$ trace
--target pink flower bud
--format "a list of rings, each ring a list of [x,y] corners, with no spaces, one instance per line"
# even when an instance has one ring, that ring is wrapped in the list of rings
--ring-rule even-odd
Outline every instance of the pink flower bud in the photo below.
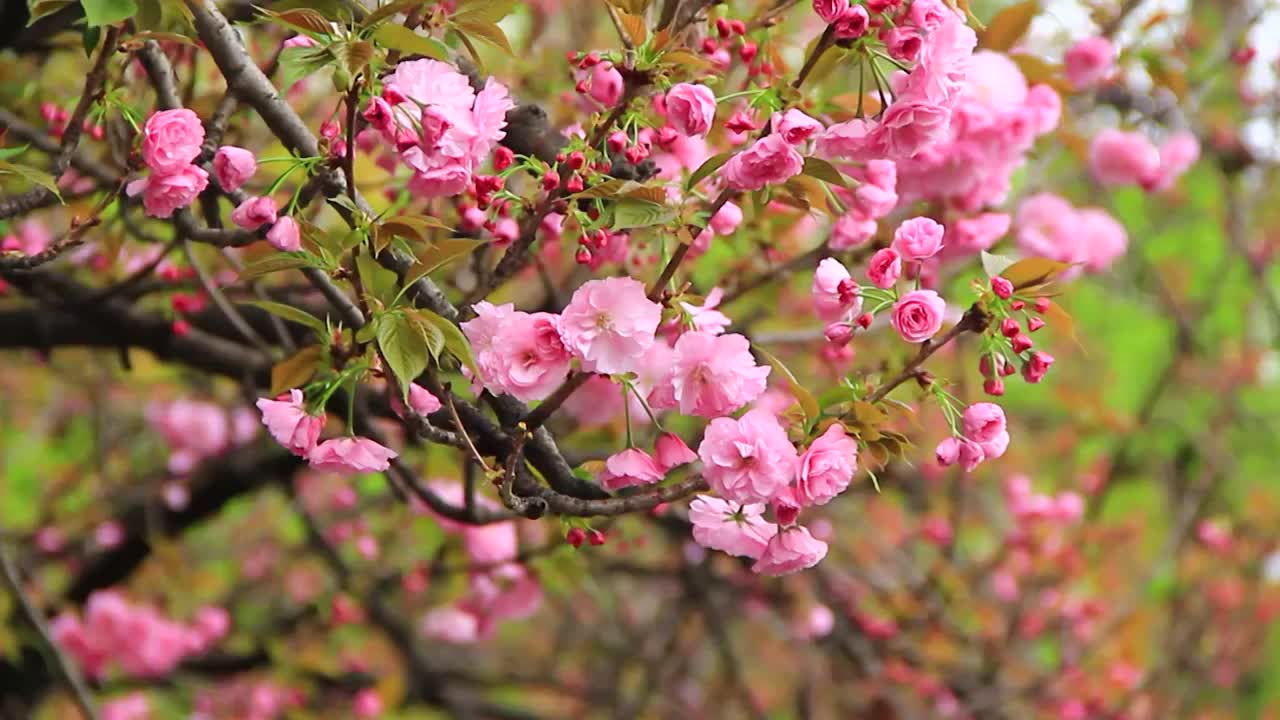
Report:
[[[853,329],[851,325],[846,322],[833,322],[826,326],[824,330],[824,335],[828,342],[838,345],[845,345],[852,339],[853,333]]]
[[[991,287],[995,295],[1001,299],[1009,299],[1012,295],[1014,291],[1014,286],[1010,281],[1002,277],[998,276],[990,279]]]
[[[586,540],[587,534],[582,528],[573,527],[566,534],[566,540],[573,548],[579,548]]]
[[[295,220],[289,216],[284,216],[277,219],[266,235],[267,241],[279,250],[287,252],[295,252],[301,250],[300,230]]]
[[[1011,344],[1015,354],[1020,354],[1031,348],[1034,343],[1026,334],[1018,333],[1011,338]]]

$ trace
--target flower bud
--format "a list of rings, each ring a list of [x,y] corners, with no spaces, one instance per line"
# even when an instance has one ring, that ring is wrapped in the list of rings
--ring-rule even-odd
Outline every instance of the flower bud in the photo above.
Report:
[[[1046,296],[1035,299],[1034,306],[1035,311],[1039,313],[1043,313],[1047,311],[1050,305],[1050,301]]]
[[[606,540],[604,533],[596,529],[592,529],[587,534],[588,541],[593,546],[600,546],[605,544]]]
[[[1033,346],[1033,342],[1026,334],[1018,333],[1011,338],[1012,347],[1015,354],[1020,354],[1028,350]]]
[[[1045,322],[1042,318],[1036,317],[1030,317],[1027,323],[1028,331],[1031,332],[1035,332],[1045,326]]]
[[[1001,322],[1000,329],[1001,334],[1006,337],[1013,338],[1021,332],[1021,328],[1017,321],[1012,318],[1006,318]]]
[[[495,171],[500,172],[510,167],[514,162],[514,154],[512,150],[504,146],[499,146],[494,153],[494,165]]]
[[[824,335],[828,342],[837,345],[846,345],[852,338],[854,328],[846,322],[833,322],[826,326],[824,330]]]
[[[1005,387],[1002,379],[997,377],[985,380],[983,386],[984,391],[989,395],[998,397],[1003,395],[1005,391]]]
[[[586,532],[580,528],[574,527],[567,532],[565,537],[567,542],[573,547],[576,548],[580,547],[587,538]]]
[[[994,293],[998,298],[1007,300],[1012,296],[1014,289],[1013,284],[1008,280],[999,276],[991,277],[990,284]]]

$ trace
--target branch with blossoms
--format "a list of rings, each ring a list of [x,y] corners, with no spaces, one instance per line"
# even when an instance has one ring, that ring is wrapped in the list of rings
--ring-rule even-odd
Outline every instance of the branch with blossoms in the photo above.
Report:
[[[115,351],[124,376],[141,384],[154,370],[131,351],[204,376],[200,391],[236,407],[174,399],[149,408],[144,423],[165,439],[164,498],[116,505],[83,521],[77,552],[47,552],[77,566],[53,638],[101,686],[113,674],[154,680],[195,666],[231,632],[225,614],[183,606],[162,613],[109,589],[164,555],[154,538],[179,538],[239,503],[276,503],[299,554],[319,563],[324,581],[288,580],[335,626],[369,623],[398,656],[406,701],[502,715],[477,699],[472,678],[417,638],[476,644],[537,610],[554,573],[518,545],[582,549],[575,557],[602,575],[678,577],[679,593],[658,603],[670,627],[649,657],[706,643],[728,694],[751,716],[764,716],[724,612],[744,591],[779,604],[812,601],[785,589],[813,582],[829,617],[814,616],[861,684],[893,682],[981,717],[990,708],[1032,705],[1039,691],[1065,707],[1062,678],[1038,673],[1021,690],[997,682],[999,664],[986,650],[938,664],[900,637],[934,630],[963,648],[995,641],[947,616],[956,577],[1003,600],[999,632],[1010,649],[1032,621],[1088,637],[1099,610],[1051,597],[1052,621],[1036,613],[1040,577],[1018,564],[1031,556],[1048,564],[1071,526],[1106,496],[1040,492],[1010,478],[997,505],[1015,527],[994,551],[966,555],[954,534],[978,521],[961,473],[999,470],[1048,423],[998,404],[1015,380],[1040,385],[1075,328],[1059,297],[1123,260],[1129,245],[1122,204],[1174,196],[1210,131],[1182,128],[1116,80],[1116,40],[1140,3],[1124,2],[1053,65],[1020,44],[1039,5],[1016,2],[981,28],[966,5],[939,0],[815,0],[810,7],[612,0],[597,15],[610,38],[598,47],[574,45],[535,73],[508,38],[527,17],[530,58],[554,12],[499,0],[228,10],[212,0],[136,4],[83,0],[86,75],[77,95],[0,109],[3,244],[0,248],[0,348],[36,348],[44,362],[82,347]],[[923,572],[849,522],[835,534],[826,518],[894,492],[928,506],[921,480],[952,467],[949,514],[906,523],[944,558]],[[420,541],[467,553],[462,595],[407,621],[446,563],[387,570]],[[1230,453],[1215,447],[1212,473],[1176,468],[1179,523],[1170,554],[1182,552]],[[1054,143],[1079,149],[1103,206],[1078,207],[1061,195],[1046,162]],[[1249,249],[1250,215],[1230,182],[1232,256],[1253,253],[1247,274],[1274,316],[1264,251]],[[548,682],[585,703],[606,693],[620,710],[660,704],[646,694],[625,698],[623,658],[602,688],[555,674]],[[920,603],[909,608],[850,556],[810,572],[844,542],[862,543]],[[1199,318],[1163,282],[1157,289],[1179,332],[1175,358],[1192,357]],[[632,558],[635,526],[659,530],[670,556]],[[367,519],[395,512],[430,530],[410,543]],[[361,718],[381,713],[381,695],[367,686],[343,689]],[[152,653],[119,631],[130,624],[182,641]],[[1224,140],[1212,149],[1232,175],[1259,163]],[[1097,127],[1074,122],[1088,104],[1135,112]],[[1136,418],[1144,426],[1178,371],[1172,362]],[[247,451],[263,427],[274,443],[255,463],[218,463]],[[275,578],[263,570],[245,591],[272,597]],[[643,682],[655,692],[682,674],[651,670]],[[1144,58],[1150,76],[1173,85],[1171,68]],[[773,596],[759,579],[801,574]],[[1113,455],[1127,473],[1135,450],[1123,442]],[[101,459],[93,472],[110,485],[116,466]],[[31,546],[65,544],[31,532]],[[670,703],[656,713],[698,714]],[[277,711],[299,705],[282,692]],[[1224,545],[1211,526],[1202,542]]]

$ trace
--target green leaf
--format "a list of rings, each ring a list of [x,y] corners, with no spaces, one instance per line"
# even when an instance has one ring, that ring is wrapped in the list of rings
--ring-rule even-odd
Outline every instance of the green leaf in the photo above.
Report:
[[[37,0],[29,4],[29,18],[27,24],[28,27],[43,18],[53,14],[69,6],[79,4],[74,0]]]
[[[449,56],[448,47],[438,40],[420,35],[413,31],[401,25],[393,23],[386,23],[379,26],[373,35],[373,39],[379,44],[388,49],[396,50],[402,53],[412,55],[423,55],[427,57],[448,62]]]
[[[427,368],[429,356],[432,352],[429,341],[421,326],[404,313],[399,311],[384,314],[378,317],[376,334],[378,345],[382,353],[401,386],[403,398],[407,399],[410,384]],[[442,339],[437,341],[442,344]]]
[[[305,34],[327,37],[334,33],[334,29],[330,20],[321,13],[309,8],[299,8],[276,12],[260,8],[260,12],[267,16],[270,21]]]
[[[82,44],[86,57],[90,57],[98,45],[101,39],[101,26],[90,26],[86,25],[82,31]]]
[[[687,189],[691,189],[704,179],[719,169],[732,157],[731,153],[726,152],[715,155],[703,162],[690,176],[686,184]]]
[[[419,266],[406,276],[405,283],[410,285],[418,279],[431,273],[456,259],[472,252],[486,243],[463,238],[444,238],[432,243],[416,254]]]
[[[618,230],[652,227],[664,225],[674,219],[675,214],[672,209],[664,205],[643,200],[624,199],[617,202],[614,208],[614,220],[611,229]]]
[[[263,300],[247,301],[245,304],[257,307],[289,321],[301,324],[314,330],[322,336],[326,336],[327,330],[324,322],[309,313],[295,307],[281,303]]]
[[[245,280],[256,278],[275,272],[306,267],[312,265],[305,256],[290,254],[272,254],[247,264],[241,271],[239,275],[240,279]]]
[[[380,7],[369,14],[364,20],[363,25],[366,28],[371,28],[399,13],[404,12],[409,12],[414,8],[423,5],[422,0],[397,0]]]
[[[495,23],[471,22],[457,22],[454,27],[467,36],[478,38],[500,49],[510,57],[514,57],[514,52],[504,31]]]
[[[53,193],[62,202],[62,198],[57,185],[57,179],[49,173],[29,166],[19,164],[0,161],[0,174],[12,174],[17,175],[33,184],[41,186]]]
[[[761,355],[784,376],[789,390],[796,398],[806,418],[806,426],[816,421],[820,414],[820,410],[817,401],[809,391],[801,385],[794,375],[780,359],[759,347],[752,348]]]
[[[515,0],[466,0],[458,4],[458,9],[450,19],[456,23],[496,23],[512,12],[516,5]]]
[[[290,87],[302,79],[319,71],[328,66],[335,58],[326,47],[289,47],[281,51],[279,61],[285,88]]]
[[[615,178],[594,185],[585,189],[582,191],[571,196],[576,199],[586,199],[609,198],[615,197],[625,188],[629,185],[637,185],[633,181],[629,181]]]
[[[475,363],[474,357],[469,342],[458,326],[446,319],[428,310],[419,309],[415,311],[415,317],[422,325],[432,327],[442,335],[445,349],[478,376],[479,371]]]
[[[122,21],[135,15],[139,11],[135,0],[81,0],[81,4],[84,9],[86,21],[89,27],[97,27]]]
[[[984,250],[981,253],[981,260],[983,268],[989,278],[993,278],[999,276],[1009,267],[1015,263],[1014,259],[1003,256],[989,253]]]
[[[366,292],[379,300],[386,307],[390,307],[398,293],[398,278],[394,272],[382,267],[370,253],[361,253],[356,258],[356,265],[360,280]]]
[[[848,179],[843,176],[841,172],[827,161],[814,157],[809,157],[804,159],[802,174],[848,189]]]
[[[19,156],[29,148],[29,144],[22,144],[24,145],[10,148],[0,148],[0,161],[4,161]]]

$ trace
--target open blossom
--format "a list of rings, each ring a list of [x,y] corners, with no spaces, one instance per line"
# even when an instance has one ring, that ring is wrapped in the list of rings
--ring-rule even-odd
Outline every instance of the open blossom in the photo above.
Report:
[[[466,525],[462,531],[464,548],[470,560],[476,564],[489,565],[512,561],[516,558],[518,551],[518,538],[515,524],[509,521],[477,525]]]
[[[828,244],[834,250],[844,250],[853,248],[864,244],[874,236],[877,229],[876,220],[867,218],[856,212],[850,212],[839,217],[833,225]]]
[[[688,317],[693,329],[715,335],[721,334],[731,324],[731,320],[723,313],[716,309],[724,295],[723,288],[717,287],[709,291],[702,305],[693,305],[684,301],[680,301],[680,305]],[[677,322],[676,330],[680,329]]]
[[[605,470],[600,479],[601,485],[610,490],[616,490],[625,487],[653,484],[662,480],[666,472],[648,453],[636,448],[628,448],[607,458],[605,462]]]
[[[153,172],[161,174],[175,173],[190,165],[200,154],[205,132],[199,118],[193,111],[184,108],[157,111],[148,118],[143,130],[143,160]]]
[[[779,184],[801,172],[804,161],[798,152],[788,144],[780,134],[773,133],[759,140],[748,149],[733,156],[725,164],[721,170],[721,175],[729,187],[741,190],[758,190],[770,184]]]
[[[314,448],[325,423],[324,417],[309,414],[306,409],[302,391],[296,388],[274,400],[263,398],[259,399],[256,404],[262,414],[262,421],[274,439],[291,452],[299,456],[305,456]]]
[[[892,287],[897,283],[902,271],[902,259],[898,252],[891,248],[882,248],[873,255],[868,264],[867,273],[868,278],[877,288],[886,289]]]
[[[793,108],[781,113],[775,113],[773,117],[773,130],[784,138],[790,145],[799,145],[816,136],[824,130],[823,124],[800,110]]]
[[[945,230],[942,225],[928,217],[915,217],[902,222],[895,232],[892,247],[906,260],[921,260],[932,257],[942,249]]]
[[[701,84],[680,83],[672,87],[665,96],[665,105],[667,113],[667,120],[671,127],[681,134],[688,136],[698,136],[705,135],[712,125],[716,108],[716,101],[713,91]]]
[[[1065,199],[1051,193],[1038,193],[1023,200],[1015,216],[1016,237],[1019,248],[1031,255],[1071,263],[1083,263],[1087,270],[1098,272],[1104,270],[1127,250],[1127,233],[1122,225],[1100,208],[1075,208]]]
[[[1142,180],[1143,187],[1152,191],[1161,191],[1172,187],[1181,176],[1199,159],[1200,151],[1199,142],[1194,134],[1185,131],[1174,133],[1159,146],[1160,164],[1158,169],[1153,175]]]
[[[295,252],[301,250],[301,241],[300,230],[295,220],[290,216],[283,216],[276,220],[266,235],[266,239],[271,245],[279,250],[287,252]]]
[[[846,268],[835,258],[824,258],[816,269],[811,288],[811,293],[818,317],[824,321],[831,322],[857,313],[861,309],[862,301],[858,286],[852,279]]]
[[[704,464],[704,476],[712,488],[725,499],[741,503],[768,502],[794,479],[798,456],[785,431],[772,414],[760,409],[752,409],[737,420],[725,417],[715,418],[707,427],[698,453]]]
[[[1106,78],[1112,67],[1115,52],[1111,41],[1105,37],[1094,36],[1080,39],[1064,54],[1064,71],[1067,78],[1077,90],[1087,89],[1096,85]]]
[[[277,218],[277,207],[275,201],[270,196],[260,196],[258,197],[250,197],[236,207],[231,214],[232,221],[239,227],[252,230],[266,224],[274,223]]]
[[[941,329],[946,303],[934,290],[916,290],[903,294],[893,308],[891,319],[892,325],[907,342],[918,343],[930,339]]]
[[[367,438],[345,436],[324,441],[311,449],[307,456],[310,465],[313,469],[340,473],[361,473],[385,471],[390,465],[390,460],[398,456],[396,452]]]
[[[547,313],[529,313],[507,310],[496,322],[477,319],[461,325],[474,345],[480,339],[485,348],[483,360],[478,357],[477,363],[483,374],[481,380],[493,392],[509,394],[525,402],[544,399],[559,386],[569,372],[571,357],[560,337],[558,316]],[[485,338],[479,337],[481,332],[489,332]]]
[[[255,174],[257,166],[256,158],[252,152],[240,147],[223,145],[215,152],[212,163],[217,181],[221,188],[229,192],[239,189],[243,184]]]
[[[993,440],[1006,429],[1006,419],[1003,409],[997,404],[984,402],[970,405],[963,413],[963,426],[965,434],[969,439],[981,444]]]
[[[566,348],[583,362],[586,369],[607,374],[628,372],[634,369],[643,353],[654,343],[655,333],[661,318],[661,307],[647,298],[643,284],[632,278],[615,277],[586,282],[576,290],[560,318],[560,335]]]
[[[813,7],[816,14],[825,22],[829,24],[834,23],[840,19],[849,10],[850,4],[849,0],[813,0]]]
[[[740,334],[717,335],[699,331],[684,333],[675,344],[672,362],[675,369],[672,381],[675,397],[682,413],[707,417],[716,417],[730,413],[754,400],[764,391],[771,368],[756,365],[747,339]]]
[[[777,533],[777,527],[762,517],[767,505],[761,503],[753,503],[741,505],[713,496],[699,495],[689,503],[689,516],[694,540],[701,546],[737,556],[757,559],[763,554],[770,540]]]
[[[813,537],[809,530],[802,526],[796,525],[784,528],[771,538],[764,552],[752,567],[752,572],[773,576],[780,576],[794,573],[814,566],[826,556],[829,547],[826,543]]]
[[[895,101],[884,114],[879,125],[868,138],[872,146],[880,150],[889,158],[895,160],[913,158],[926,148],[942,139],[950,126],[951,112],[947,107],[929,101],[907,97]]]
[[[130,182],[125,191],[131,197],[142,194],[144,207],[148,215],[158,218],[168,218],[177,210],[189,206],[208,185],[208,174],[198,166],[186,165],[174,171],[163,174],[152,174],[144,178]]]
[[[505,137],[506,112],[515,106],[505,86],[491,77],[479,92],[474,91],[467,78],[446,63],[428,59],[400,62],[387,80],[395,93],[384,92],[384,97],[392,106],[394,122],[392,132],[402,159],[415,173],[408,186],[411,192],[428,197],[457,195],[467,188],[473,170],[488,156],[498,141]]]
[[[1139,184],[1157,176],[1160,170],[1161,159],[1159,150],[1140,132],[1127,132],[1108,128],[1101,131],[1090,144],[1089,161],[1091,172],[1097,180],[1105,185]]]
[[[421,620],[420,629],[423,635],[431,639],[453,644],[471,644],[479,641],[480,631],[480,620],[475,614],[456,607],[448,606],[430,609]]]
[[[857,443],[846,434],[843,426],[835,422],[800,456],[794,489],[795,499],[804,506],[825,504],[844,491],[851,481],[856,467]]]

